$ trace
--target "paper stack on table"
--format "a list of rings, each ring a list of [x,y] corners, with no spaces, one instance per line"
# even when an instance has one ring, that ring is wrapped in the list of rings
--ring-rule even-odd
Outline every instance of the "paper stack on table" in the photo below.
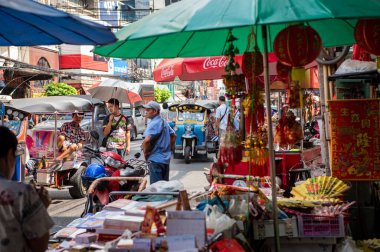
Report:
[[[127,229],[131,231],[138,231],[141,229],[141,225],[144,219],[143,217],[137,216],[119,215],[116,215],[112,216],[108,216],[104,221],[103,229],[120,229],[125,230]]]

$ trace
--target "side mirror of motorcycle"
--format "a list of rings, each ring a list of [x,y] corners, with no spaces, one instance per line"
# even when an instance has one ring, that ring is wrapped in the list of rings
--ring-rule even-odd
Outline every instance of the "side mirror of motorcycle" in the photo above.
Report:
[[[91,137],[95,139],[95,140],[99,140],[99,135],[97,131],[94,130],[90,132]]]
[[[140,158],[141,154],[142,153],[138,152],[133,156],[137,159]]]

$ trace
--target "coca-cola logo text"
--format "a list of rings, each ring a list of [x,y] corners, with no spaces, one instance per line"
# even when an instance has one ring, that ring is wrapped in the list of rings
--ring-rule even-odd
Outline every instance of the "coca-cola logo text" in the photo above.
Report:
[[[169,77],[174,75],[174,72],[173,65],[169,65],[171,66],[167,66],[162,69],[161,74],[161,78]]]
[[[204,60],[203,65],[203,69],[208,70],[206,69],[217,68],[222,68],[226,66],[228,59],[227,61],[227,57],[223,56],[221,57],[209,57]]]

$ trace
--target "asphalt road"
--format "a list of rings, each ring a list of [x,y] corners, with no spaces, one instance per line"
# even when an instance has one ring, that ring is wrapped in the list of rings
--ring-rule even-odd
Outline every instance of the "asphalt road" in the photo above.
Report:
[[[53,219],[56,225],[51,229],[51,233],[55,232],[64,227],[74,219],[79,218],[84,209],[85,202],[86,198],[80,199],[72,199],[67,190],[58,190],[52,189],[48,191],[53,200],[48,209],[49,214]],[[208,183],[204,174],[204,168],[209,168],[211,162],[214,155],[210,155],[208,162],[195,160],[190,164],[186,164],[183,159],[172,159],[170,167],[170,180],[180,180],[184,185],[185,189],[189,192],[200,191],[204,191],[204,187],[208,185]],[[131,156],[140,151],[141,142],[143,141],[139,137],[138,140],[131,142]]]

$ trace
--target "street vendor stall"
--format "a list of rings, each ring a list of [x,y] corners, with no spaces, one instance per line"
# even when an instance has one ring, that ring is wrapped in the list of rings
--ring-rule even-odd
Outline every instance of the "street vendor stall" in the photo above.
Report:
[[[108,204],[99,212],[75,220],[59,231],[53,236],[55,244],[51,244],[51,251],[60,251],[66,248],[70,251],[94,249],[103,249],[107,251],[191,251],[219,251],[228,246],[233,251],[273,251],[273,244],[270,239],[274,233],[271,217],[270,199],[271,195],[271,183],[270,178],[251,178],[249,187],[230,186],[219,184],[214,184],[209,192],[202,193],[188,194],[179,181],[161,181],[151,185],[141,192],[113,192],[113,194],[134,195],[132,199],[120,199]],[[340,239],[345,235],[344,217],[347,213],[348,208],[355,203],[343,202],[339,198],[349,187],[346,183],[331,177],[318,177],[308,180],[294,188],[292,192],[295,196],[289,199],[281,197],[281,191],[276,192],[279,199],[279,234],[282,240],[286,245],[281,251],[320,251],[321,245],[328,251],[338,244]]]
[[[274,51],[279,61],[291,67],[291,80],[294,84],[293,98],[300,97],[297,103],[302,107],[303,98],[299,96],[299,86],[304,80],[304,66],[313,61],[320,53],[322,47],[349,45],[354,43],[357,34],[363,33],[363,38],[378,36],[379,32],[367,32],[378,28],[380,5],[378,1],[359,2],[354,0],[346,1],[344,5],[339,0],[321,1],[293,1],[280,4],[276,1],[243,1],[238,4],[231,0],[222,1],[218,0],[198,1],[184,0],[132,24],[118,32],[119,42],[96,48],[94,52],[106,56],[160,58],[224,55],[229,57],[224,78],[227,91],[232,99],[239,97],[244,99],[248,109],[249,121],[249,133],[244,140],[244,147],[234,131],[227,128],[227,133],[221,137],[220,152],[218,163],[224,168],[228,166],[235,167],[244,156],[249,157],[249,174],[254,165],[264,166],[265,160],[269,159],[271,190],[272,197],[266,207],[271,210],[270,215],[273,222],[274,250],[280,251],[279,214],[282,214],[278,207],[275,157],[274,153],[272,121],[270,117],[271,111],[268,51]],[[317,201],[324,202],[327,196],[336,197],[336,194],[330,195],[334,178],[324,176],[320,185],[314,180],[309,180],[302,199],[312,192],[322,193],[323,197]],[[241,66],[234,61],[234,56],[243,51],[247,61],[243,60],[242,69],[244,76],[235,71]],[[379,48],[378,44],[379,38],[361,40],[373,44],[368,48]],[[264,72],[264,86],[258,86],[257,76]],[[291,141],[299,140],[300,134],[286,134],[292,136]],[[311,222],[322,219],[312,213]],[[292,127],[293,133],[297,132],[296,127]],[[338,194],[343,191],[339,187]],[[266,112],[267,120],[263,119]],[[324,211],[317,211],[317,215]],[[380,53],[376,51],[378,58]],[[255,242],[250,240],[251,245]]]

